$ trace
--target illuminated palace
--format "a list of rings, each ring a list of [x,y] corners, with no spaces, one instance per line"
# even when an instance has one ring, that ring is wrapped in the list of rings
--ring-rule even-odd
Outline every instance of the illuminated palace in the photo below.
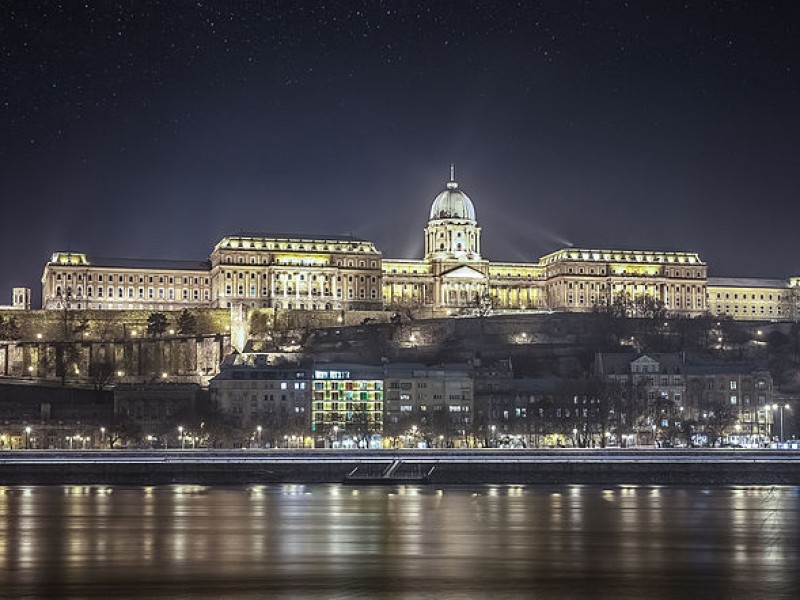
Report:
[[[42,281],[43,308],[176,310],[198,307],[266,307],[285,310],[338,311],[396,310],[401,307],[429,310],[431,315],[465,314],[476,310],[512,311],[517,310],[588,311],[599,305],[646,297],[658,299],[670,313],[684,315],[712,314],[752,320],[796,320],[800,311],[800,277],[787,280],[709,278],[707,265],[697,253],[566,248],[541,257],[537,263],[490,262],[481,255],[481,232],[472,200],[458,185],[451,170],[450,181],[433,202],[424,232],[425,254],[421,260],[385,259],[372,242],[348,236],[311,236],[291,234],[239,234],[225,237],[215,246],[207,261],[165,261],[93,259],[82,253],[56,252],[45,266]]]

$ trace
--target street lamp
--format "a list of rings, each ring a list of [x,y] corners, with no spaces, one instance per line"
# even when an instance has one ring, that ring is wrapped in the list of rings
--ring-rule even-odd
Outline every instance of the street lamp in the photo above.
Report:
[[[334,443],[338,448],[338,435],[339,427],[336,425],[335,424],[333,428],[334,434]]]
[[[105,442],[105,427],[101,427],[100,429],[101,435],[101,448],[102,448]]]
[[[492,443],[493,447],[496,447],[496,425],[492,424],[494,425],[491,425],[492,439]]]
[[[30,449],[30,440],[31,428],[32,427],[28,426],[25,428],[26,438],[26,449]]]
[[[179,436],[181,440],[181,448],[185,450],[185,439],[183,433],[184,429],[183,426],[179,426],[178,428],[179,434]]]
[[[572,432],[573,436],[573,447],[577,446],[577,435],[578,431],[577,428],[573,428]]]
[[[772,406],[773,410],[780,410],[780,434],[779,441],[782,442],[784,441],[784,430],[783,425],[784,409],[789,409],[790,407],[788,403],[783,405],[773,404]]]
[[[256,429],[257,430],[258,440],[258,447],[261,448],[262,432],[262,426],[258,425]]]

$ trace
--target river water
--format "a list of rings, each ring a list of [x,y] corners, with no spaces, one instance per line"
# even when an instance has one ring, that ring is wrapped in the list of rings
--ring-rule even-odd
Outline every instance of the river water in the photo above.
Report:
[[[800,487],[687,488],[640,486],[522,486],[353,488],[339,485],[273,485],[232,488],[180,486],[148,487],[0,487],[0,594],[4,597],[145,598],[328,598],[332,597],[383,598],[588,598],[797,598],[800,591]]]

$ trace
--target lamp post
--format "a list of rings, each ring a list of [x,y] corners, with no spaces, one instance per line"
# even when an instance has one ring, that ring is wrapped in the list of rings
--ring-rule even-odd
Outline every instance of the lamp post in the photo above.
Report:
[[[783,405],[773,404],[772,407],[774,411],[780,410],[780,432],[779,441],[782,442],[784,441],[784,431],[783,422],[784,412],[784,408],[789,409],[789,403]]]
[[[28,426],[25,428],[26,438],[26,449],[30,449],[30,440],[31,428],[32,427]]]
[[[100,446],[101,448],[104,446],[105,442],[105,427],[101,427],[100,429],[101,435],[101,442]]]
[[[185,439],[183,433],[184,429],[183,426],[179,426],[178,428],[180,440],[181,440],[181,449],[185,449]]]
[[[338,435],[339,427],[336,425],[333,426],[334,438],[334,446],[338,448]]]
[[[781,405],[780,420],[780,426],[781,442],[785,441],[784,435],[783,422],[784,413],[784,409],[790,409],[790,405],[787,403],[782,406]]]
[[[262,426],[258,425],[256,429],[257,433],[257,435],[258,447],[261,448],[262,446]]]
[[[496,447],[496,425],[492,424],[494,425],[491,425],[492,439],[491,438],[492,447]]]

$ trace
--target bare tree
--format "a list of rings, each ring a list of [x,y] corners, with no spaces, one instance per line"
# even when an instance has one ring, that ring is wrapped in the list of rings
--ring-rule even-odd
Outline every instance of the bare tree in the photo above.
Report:
[[[706,418],[700,422],[708,439],[709,446],[715,446],[720,439],[733,427],[737,420],[738,416],[735,407],[722,401],[719,401],[709,404],[706,414]]]

